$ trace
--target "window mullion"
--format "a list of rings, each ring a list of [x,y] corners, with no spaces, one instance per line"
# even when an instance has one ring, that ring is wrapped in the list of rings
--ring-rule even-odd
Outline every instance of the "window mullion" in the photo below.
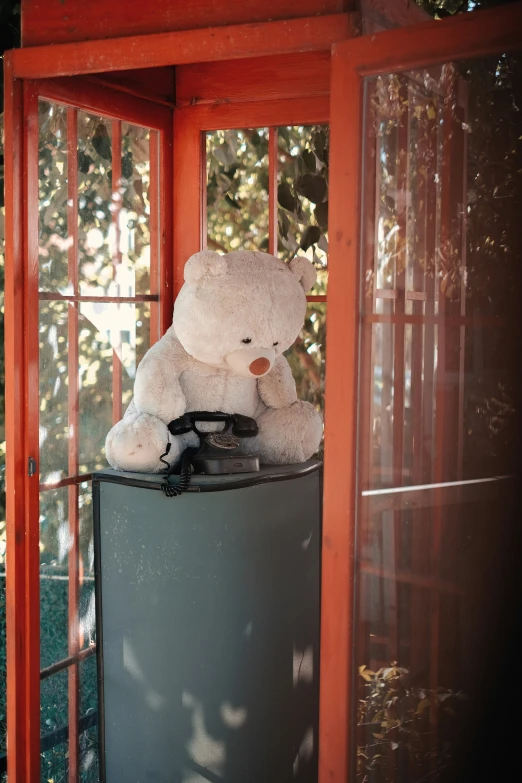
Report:
[[[117,279],[118,271],[122,261],[120,249],[120,228],[121,196],[120,192],[122,172],[121,159],[121,145],[122,133],[120,121],[112,121],[112,205],[113,209],[112,216],[114,227],[113,244],[113,254],[114,278]],[[113,423],[117,423],[121,419],[122,413],[122,368],[121,355],[122,351],[120,320],[117,316],[114,320],[118,325],[115,335],[110,334],[113,351],[112,369]]]
[[[67,183],[68,197],[67,232],[70,244],[68,250],[68,266],[69,286],[75,296],[79,294],[78,273],[78,197],[77,110],[70,107],[67,111]],[[71,484],[68,488],[68,508],[70,544],[68,554],[68,642],[69,656],[75,658],[80,650],[79,627],[79,512],[78,503],[79,499],[78,484]],[[79,430],[78,379],[78,302],[69,302],[68,311],[68,474],[73,476],[78,474],[79,449],[78,444]],[[68,695],[69,783],[77,783],[79,774],[79,666],[77,660],[68,668]]]

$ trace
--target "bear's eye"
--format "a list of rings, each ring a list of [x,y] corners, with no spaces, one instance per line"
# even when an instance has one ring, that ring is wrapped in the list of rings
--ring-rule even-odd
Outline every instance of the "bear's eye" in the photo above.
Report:
[[[279,342],[277,341],[273,343],[273,347],[275,347],[279,345]]]
[[[242,339],[242,341],[244,344],[248,344],[252,342],[252,339],[250,338],[246,338]]]

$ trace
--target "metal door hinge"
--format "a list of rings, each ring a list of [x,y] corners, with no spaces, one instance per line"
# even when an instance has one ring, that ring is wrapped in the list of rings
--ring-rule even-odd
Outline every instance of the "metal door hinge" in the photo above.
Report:
[[[37,470],[37,464],[36,460],[32,457],[29,457],[28,462],[28,476],[30,477],[36,474]]]

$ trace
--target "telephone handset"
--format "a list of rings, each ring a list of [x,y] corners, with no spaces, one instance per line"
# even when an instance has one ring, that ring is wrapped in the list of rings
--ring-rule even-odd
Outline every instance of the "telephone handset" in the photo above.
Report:
[[[160,459],[167,467],[167,474],[162,488],[167,496],[172,497],[186,491],[190,483],[191,473],[212,475],[229,474],[259,471],[259,459],[244,453],[241,449],[240,442],[242,438],[253,437],[259,432],[255,419],[239,414],[227,414],[220,412],[199,411],[186,413],[169,423],[168,428],[172,435],[182,435],[194,431],[200,439],[199,448],[187,448],[181,458],[180,481],[175,486],[169,482],[173,470],[163,458],[170,450],[170,443]],[[202,432],[197,426],[197,422],[222,422],[225,426],[220,432]]]

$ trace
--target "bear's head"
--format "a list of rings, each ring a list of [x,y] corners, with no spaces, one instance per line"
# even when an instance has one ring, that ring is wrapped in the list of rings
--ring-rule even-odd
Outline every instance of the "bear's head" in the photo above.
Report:
[[[306,310],[306,293],[314,285],[316,274],[313,266],[305,257],[296,257],[288,264],[266,253],[247,251],[232,252],[223,256],[213,251],[205,250],[192,256],[186,264],[184,274],[185,282],[175,302],[173,323],[176,334],[187,353],[200,362],[216,367],[226,369],[244,377],[261,377],[270,371],[277,357],[294,343],[302,327]]]

